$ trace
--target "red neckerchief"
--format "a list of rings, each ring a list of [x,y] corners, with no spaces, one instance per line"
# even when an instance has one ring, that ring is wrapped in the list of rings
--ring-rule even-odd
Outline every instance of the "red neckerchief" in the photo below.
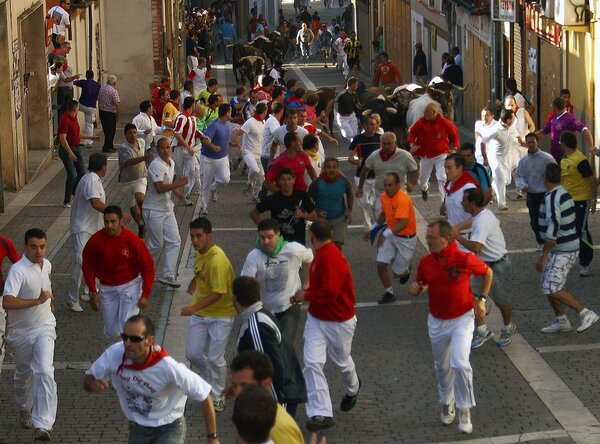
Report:
[[[394,150],[394,152],[390,154],[384,153],[386,152],[382,149],[380,149],[379,154],[382,160],[382,161],[386,162],[387,161],[395,154],[396,150]]]
[[[304,127],[309,133],[310,134],[315,134],[317,130],[317,128],[313,125],[309,123],[305,123],[304,126]]]
[[[325,172],[321,172],[320,176],[325,182],[329,183],[333,183],[337,181],[340,177],[340,173],[339,170],[334,178],[329,177]]]
[[[253,116],[253,118],[260,122],[263,122],[264,120],[264,116],[263,118],[260,114],[256,113]]]
[[[303,101],[300,99],[292,95],[288,101],[288,105],[289,104],[292,102],[296,102],[300,104],[301,105],[303,105]]]
[[[122,361],[120,365],[117,370],[117,374],[122,372],[125,369],[130,369],[136,371],[140,371],[149,368],[153,366],[169,355],[162,347],[158,345],[153,343],[151,346],[150,352],[147,357],[143,363],[137,363],[125,364],[126,359],[126,352],[123,353]]]
[[[479,189],[481,188],[479,182],[469,173],[465,171],[451,186],[451,181],[448,180],[444,186],[447,195],[454,193],[465,185],[469,183],[473,184]]]

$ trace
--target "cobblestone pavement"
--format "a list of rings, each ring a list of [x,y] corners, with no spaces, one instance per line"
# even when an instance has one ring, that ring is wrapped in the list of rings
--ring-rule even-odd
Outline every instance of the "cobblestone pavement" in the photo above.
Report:
[[[472,412],[474,431],[471,436],[460,435],[455,426],[444,427],[439,423],[435,379],[426,325],[427,297],[411,298],[405,288],[395,283],[398,302],[382,307],[375,303],[383,291],[376,275],[374,249],[361,240],[360,215],[355,211],[344,250],[353,269],[357,292],[358,325],[353,346],[353,356],[363,383],[357,407],[346,414],[337,409],[342,396],[339,376],[328,363],[326,368],[333,400],[336,426],[325,433],[329,443],[465,442],[486,443],[537,442],[600,442],[599,407],[600,324],[582,334],[542,335],[538,330],[552,319],[550,307],[539,292],[539,276],[535,271],[535,242],[529,227],[524,201],[511,201],[507,212],[498,213],[507,241],[513,266],[514,294],[514,320],[519,330],[514,342],[504,349],[488,344],[472,354],[477,406]],[[86,306],[83,313],[68,312],[65,300],[71,264],[71,247],[68,231],[69,210],[61,207],[64,173],[57,159],[37,180],[15,196],[0,219],[1,230],[19,245],[25,231],[35,225],[48,231],[53,270],[53,288],[57,304],[56,378],[59,394],[59,411],[52,438],[59,443],[105,443],[126,441],[127,426],[113,390],[96,397],[82,390],[83,372],[108,344],[102,334],[100,316]],[[215,242],[225,250],[238,273],[255,240],[255,228],[246,214],[253,208],[243,194],[244,179],[239,170],[232,172],[232,182],[210,209],[210,217],[215,227]],[[183,361],[188,320],[177,315],[188,299],[182,291],[174,292],[156,284],[147,313],[159,323],[159,338],[174,357]],[[19,427],[17,410],[12,393],[12,358],[7,355],[0,379],[0,444],[32,442],[32,432]],[[569,278],[568,287],[590,308],[600,310],[596,287],[600,285],[600,273],[595,260],[590,278],[579,278],[577,266]],[[326,71],[314,64],[300,68],[290,64],[287,76],[299,78],[307,87],[343,84],[342,74],[331,69]],[[183,241],[180,277],[185,283],[190,278],[187,225],[199,208],[178,206],[176,212]],[[186,415],[188,422],[188,442],[203,442],[205,434],[198,403],[189,402]],[[437,218],[439,200],[434,193],[426,203],[414,192],[413,197],[422,224]],[[112,154],[105,186],[109,203],[125,203],[115,176],[116,156]],[[234,433],[230,422],[231,404],[217,418],[223,443],[234,442]],[[325,143],[327,154],[341,157],[343,172],[352,176],[353,168],[345,161],[347,142],[342,142],[340,148]],[[215,72],[229,97],[235,84],[229,70],[219,66]],[[498,313],[493,309],[489,322],[497,332],[500,324]],[[591,216],[592,237],[600,239],[595,216]],[[320,10],[322,18],[329,18],[340,9]],[[415,257],[415,262],[427,251],[420,242]],[[296,417],[302,429],[306,417],[302,408]],[[228,360],[233,356],[232,342],[227,351]],[[297,337],[296,345],[300,351],[302,339]],[[577,324],[574,313],[567,314]]]

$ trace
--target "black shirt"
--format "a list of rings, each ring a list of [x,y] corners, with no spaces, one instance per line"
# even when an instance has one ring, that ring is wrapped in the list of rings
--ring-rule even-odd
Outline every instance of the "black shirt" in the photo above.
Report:
[[[446,80],[449,81],[454,85],[463,86],[463,74],[462,70],[459,65],[448,65],[441,76]]]
[[[256,209],[260,214],[270,210],[271,217],[279,222],[281,235],[289,242],[294,241],[304,245],[305,239],[306,221],[302,218],[296,218],[294,215],[297,207],[308,213],[312,212],[315,208],[313,201],[306,192],[294,189],[291,196],[285,196],[279,191],[268,196],[255,206]]]
[[[414,57],[413,64],[413,74],[416,75],[428,75],[427,61],[426,56],[423,50],[418,50],[420,51],[417,51]],[[421,68],[419,73],[418,74],[416,69],[419,65]]]
[[[357,98],[355,93],[350,93],[346,91],[339,97],[337,101],[338,107],[338,113],[342,115],[349,115],[355,112],[355,103],[357,102]]]
[[[361,164],[357,168],[356,173],[356,177],[360,177],[362,169],[364,166],[366,160],[373,152],[381,147],[380,140],[381,137],[379,133],[376,133],[372,136],[367,136],[364,132],[354,137],[349,147],[349,151],[355,151],[362,160]],[[375,176],[374,171],[370,171],[367,177],[374,180]]]

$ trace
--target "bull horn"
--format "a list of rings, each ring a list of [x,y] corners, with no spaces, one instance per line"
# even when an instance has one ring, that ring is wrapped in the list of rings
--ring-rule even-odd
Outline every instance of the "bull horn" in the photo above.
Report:
[[[362,115],[366,117],[370,116],[372,114],[372,110],[366,110],[364,111],[363,111]]]
[[[390,107],[386,107],[386,112],[390,113],[391,114],[396,114],[398,112],[396,108]]]
[[[455,85],[453,85],[453,89],[455,89],[459,91],[463,92],[467,89],[469,85],[467,84],[466,86],[462,87]]]
[[[385,100],[391,101],[392,100],[396,98],[397,97],[393,94],[391,95],[387,95],[385,96]]]
[[[235,43],[230,43],[232,44],[227,44],[226,47],[229,48],[234,47],[235,45]]]
[[[254,45],[255,41],[254,40],[252,41],[244,43],[247,45]]]

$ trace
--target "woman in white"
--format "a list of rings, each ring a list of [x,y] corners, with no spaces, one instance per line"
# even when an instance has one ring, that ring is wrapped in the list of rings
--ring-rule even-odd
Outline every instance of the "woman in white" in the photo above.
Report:
[[[519,137],[513,124],[514,118],[514,114],[512,110],[503,110],[501,114],[500,127],[487,136],[482,138],[482,142],[489,146],[489,142],[493,140],[497,142],[495,155],[496,161],[496,166],[492,167],[493,179],[493,187],[498,199],[498,210],[507,210],[506,201],[506,188],[511,182],[512,159],[516,156],[515,151],[518,151],[519,143]]]

